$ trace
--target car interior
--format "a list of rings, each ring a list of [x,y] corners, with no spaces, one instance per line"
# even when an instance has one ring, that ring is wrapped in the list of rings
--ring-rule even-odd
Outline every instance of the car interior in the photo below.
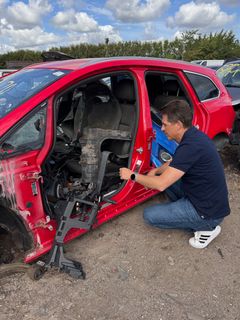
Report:
[[[151,112],[152,120],[161,126],[161,120],[160,111],[167,106],[168,103],[174,100],[179,99],[185,100],[189,102],[182,85],[178,77],[172,74],[156,72],[148,72],[145,79],[149,97],[149,100],[151,108]]]
[[[129,167],[131,158],[131,151],[134,141],[137,125],[137,98],[136,87],[133,77],[126,71],[97,77],[83,81],[60,94],[55,100],[56,119],[55,123],[56,138],[52,151],[43,167],[44,187],[44,195],[51,212],[56,214],[59,201],[66,201],[71,194],[87,197],[95,194],[96,190],[107,198],[116,193],[122,187],[122,181],[119,177],[119,167]],[[151,109],[152,120],[161,127],[161,118],[158,114],[165,105],[175,99],[187,99],[177,76],[164,73],[147,73],[146,81]]]
[[[81,82],[80,84],[71,88],[56,98],[56,135],[55,144],[51,153],[44,165],[43,171],[44,181],[44,189],[47,201],[54,212],[56,204],[59,200],[67,199],[70,193],[81,194],[85,193],[89,195],[98,188],[100,192],[106,196],[115,193],[122,186],[122,181],[119,177],[119,167],[128,166],[131,156],[131,147],[134,140],[137,117],[137,97],[134,81],[130,74],[126,73],[116,73],[112,75],[100,77]]]
[[[184,100],[189,102],[186,95],[182,85],[179,79],[175,75],[166,73],[156,73],[150,72],[146,74],[146,84],[148,91],[149,98],[151,109],[151,114],[153,129],[155,137],[152,142],[151,158],[151,162],[154,166],[159,167],[165,162],[167,158],[170,159],[174,153],[176,149],[177,145],[175,141],[170,141],[161,129],[162,123],[161,114],[161,110],[167,107],[170,102],[178,99]]]

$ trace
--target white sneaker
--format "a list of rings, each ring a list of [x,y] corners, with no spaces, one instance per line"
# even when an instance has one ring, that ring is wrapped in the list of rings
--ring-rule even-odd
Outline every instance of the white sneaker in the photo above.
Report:
[[[194,237],[193,237],[189,239],[189,243],[192,247],[201,249],[207,247],[209,243],[213,240],[219,235],[221,231],[221,227],[220,226],[216,226],[216,228],[212,231],[198,231],[194,232]]]

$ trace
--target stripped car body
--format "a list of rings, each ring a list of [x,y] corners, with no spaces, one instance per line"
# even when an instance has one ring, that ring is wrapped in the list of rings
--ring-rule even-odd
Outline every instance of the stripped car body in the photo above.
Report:
[[[173,99],[186,99],[194,111],[193,124],[205,133],[217,143],[228,140],[234,119],[234,112],[228,92],[212,70],[179,61],[149,58],[116,58],[71,60],[45,63],[29,66],[3,79],[0,83],[0,162],[0,206],[0,229],[10,233],[12,224],[25,251],[25,262],[29,263],[50,251],[48,265],[58,267],[76,277],[83,276],[80,266],[65,258],[63,254],[63,244],[146,200],[156,194],[157,190],[149,190],[131,181],[124,182],[119,179],[119,167],[126,166],[137,172],[146,173],[155,165],[162,152],[174,153],[177,144],[169,141],[161,131],[161,120],[158,116],[158,111]]]

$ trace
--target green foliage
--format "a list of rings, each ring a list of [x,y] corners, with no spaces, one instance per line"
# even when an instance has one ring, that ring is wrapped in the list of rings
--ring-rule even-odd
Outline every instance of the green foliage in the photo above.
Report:
[[[5,54],[0,55],[0,65],[1,67],[5,67],[6,63],[6,61],[32,61],[33,63],[36,62],[42,61],[41,54],[42,53],[38,51],[26,50],[19,50],[17,51],[9,52]]]
[[[146,56],[179,59],[188,61],[200,59],[224,59],[234,57],[240,57],[240,45],[238,40],[232,31],[226,31],[222,30],[219,32],[201,35],[198,30],[190,30],[182,33],[181,38],[176,38],[171,41],[169,40],[150,42],[131,41],[114,43],[110,43],[108,38],[104,42],[97,45],[83,43],[76,45],[71,45],[67,47],[54,47],[49,50],[51,51],[60,51],[76,58],[109,57],[107,56]],[[14,52],[10,52],[0,55],[0,67],[4,67],[7,61],[28,61],[37,62],[42,60],[40,51],[20,50]]]
[[[232,31],[225,31],[221,30],[220,32],[216,33],[211,33],[207,35],[203,35],[198,32],[198,30],[194,30],[192,31],[188,31],[182,34],[182,40],[184,44],[185,49],[184,50],[184,60],[211,59],[224,59],[234,57],[240,57],[240,49],[239,40],[236,39],[236,37]]]

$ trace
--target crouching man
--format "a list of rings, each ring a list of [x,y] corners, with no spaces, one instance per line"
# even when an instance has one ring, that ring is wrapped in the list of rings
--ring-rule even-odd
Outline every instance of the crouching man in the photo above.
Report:
[[[145,222],[155,227],[167,229],[182,229],[194,232],[194,237],[189,239],[189,244],[195,248],[205,248],[212,240],[218,236],[221,231],[220,224],[223,220],[230,212],[227,187],[222,162],[213,142],[202,132],[192,126],[192,112],[187,102],[180,100],[174,100],[167,105],[162,111],[162,129],[170,140],[174,140],[179,144],[173,157],[172,161],[152,170],[146,175],[138,174],[133,172],[127,168],[120,168],[120,177],[124,180],[133,180],[148,188],[156,189],[162,192],[165,190],[170,202],[158,204],[149,207],[144,210],[144,218]]]

